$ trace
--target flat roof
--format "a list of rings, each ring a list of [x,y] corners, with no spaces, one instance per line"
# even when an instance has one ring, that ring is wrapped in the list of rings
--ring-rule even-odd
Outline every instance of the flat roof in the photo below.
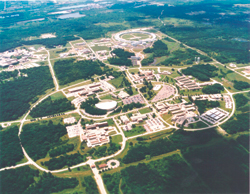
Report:
[[[97,104],[95,106],[100,109],[105,110],[110,110],[114,109],[117,105],[117,102],[115,101],[103,101],[101,102],[100,102]]]

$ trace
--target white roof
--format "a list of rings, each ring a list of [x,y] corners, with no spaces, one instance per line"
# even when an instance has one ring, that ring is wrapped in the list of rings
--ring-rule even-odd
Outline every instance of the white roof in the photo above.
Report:
[[[103,101],[101,102],[100,102],[97,104],[95,106],[100,109],[105,110],[110,110],[114,109],[117,105],[117,102],[115,101]]]

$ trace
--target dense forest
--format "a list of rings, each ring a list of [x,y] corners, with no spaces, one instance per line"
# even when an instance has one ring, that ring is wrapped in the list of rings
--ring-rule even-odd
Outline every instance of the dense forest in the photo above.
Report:
[[[122,66],[132,66],[132,63],[130,59],[127,58],[131,58],[129,57],[133,56],[136,54],[123,50],[125,49],[116,48],[118,49],[114,49],[111,53],[115,54],[115,56],[111,58],[108,59],[109,63],[112,64]]]
[[[248,193],[249,189],[249,153],[241,146],[235,141],[219,141],[216,143],[210,144],[210,146],[198,147],[187,152],[183,154],[185,159],[190,163],[193,169],[197,172],[200,177],[205,183],[213,192],[210,193]]]
[[[24,167],[2,171],[0,172],[1,182],[1,193],[8,194],[32,194],[34,193],[39,194],[59,192],[65,189],[73,188],[77,186],[78,182],[76,178],[59,178],[54,176],[50,173],[43,173],[43,174],[39,176],[39,172],[38,170],[34,170],[28,166],[24,166]]]
[[[168,47],[167,46],[163,41],[159,40],[158,40],[153,44],[152,48],[147,48],[142,51],[145,53],[153,53],[154,58],[155,57],[159,57],[169,55]]]
[[[88,98],[85,102],[82,102],[81,107],[83,109],[85,109],[85,112],[90,114],[93,115],[103,115],[107,114],[107,111],[105,110],[100,109],[95,107],[95,103],[96,105],[99,101],[99,99],[94,97],[95,98],[90,98],[92,97]]]
[[[36,123],[28,124],[23,126],[23,130],[21,134],[21,138],[22,144],[26,151],[29,156],[36,161],[37,160],[45,157],[50,149],[52,149],[57,146],[61,145],[63,142],[59,139],[67,133],[65,126],[64,126],[60,124],[54,125],[52,121],[50,119],[50,121],[43,124]]]
[[[84,176],[84,181],[82,182],[82,186],[86,188],[85,190],[87,194],[98,194],[99,192],[97,185],[93,177],[91,176],[86,176],[85,178]]]
[[[0,116],[1,114],[0,121],[15,120],[22,116],[30,107],[30,102],[34,102],[39,99],[36,96],[44,94],[46,90],[54,87],[52,78],[48,67],[43,66],[39,67],[34,68],[21,70],[21,72],[27,74],[29,77],[20,77],[17,79],[1,84],[0,85],[0,94],[1,98],[0,105]]]
[[[149,143],[141,144],[136,145],[131,147],[130,148],[126,155],[123,157],[122,162],[126,164],[138,161],[145,159],[146,155],[155,156],[163,154],[169,152],[174,151],[176,148],[169,140],[165,139],[158,139],[160,140],[153,141]],[[160,148],[162,149],[157,149]]]
[[[35,182],[34,177],[38,178],[37,177],[39,176],[39,172],[40,171],[31,169],[29,166],[26,166],[18,168],[2,171],[0,172],[1,182],[0,189],[2,194],[12,194],[17,193],[15,194],[20,194],[24,193],[27,188],[32,184]]]
[[[250,84],[247,82],[239,81],[235,80],[234,82],[233,80],[234,84],[233,87],[238,90],[242,90],[250,88]]]
[[[208,85],[202,88],[202,92],[206,94],[218,94],[222,92],[223,90],[224,92],[224,88],[223,85],[216,83],[217,84],[209,85]]]
[[[30,116],[34,117],[33,118],[45,116],[52,115],[58,113],[67,112],[65,111],[73,110],[75,109],[74,105],[66,98],[56,99],[58,100],[52,100],[50,96],[44,100],[40,103],[34,108],[32,110],[30,113]]]
[[[12,71],[2,71],[0,74],[0,84],[3,83],[3,80],[11,78],[16,78],[18,74],[18,71],[16,70]]]
[[[54,176],[50,173],[44,173],[40,176],[40,180],[31,185],[24,193],[25,194],[29,194],[34,193],[38,194],[51,193],[63,191],[64,189],[75,188],[79,183],[77,179],[75,178],[59,178]]]
[[[60,169],[66,166],[70,167],[72,166],[86,161],[86,156],[81,155],[80,153],[76,153],[76,154],[67,155],[66,153],[65,155],[55,158],[53,158],[48,161],[44,162],[44,165],[48,167],[49,171],[50,170]]]
[[[1,147],[0,156],[1,160],[0,164],[0,168],[3,168],[9,166],[14,166],[17,162],[21,161],[24,157],[21,147],[20,142],[18,137],[18,133],[19,129],[18,126],[12,126],[14,127],[9,127],[5,130],[4,131],[0,131],[0,149]]]
[[[147,163],[140,163],[137,165],[133,165],[123,169],[119,172],[111,174],[104,174],[103,177],[104,183],[105,183],[110,194],[114,194],[118,193],[119,189],[119,182],[122,177],[121,185],[121,189],[123,193],[130,194],[137,193],[135,194],[154,193],[198,193],[211,192],[196,175],[195,181],[186,180],[190,176],[194,175],[195,173],[185,162],[178,154],[176,154],[171,156]]]
[[[206,112],[207,107],[208,108],[213,108],[221,106],[219,105],[221,104],[217,101],[201,100],[198,100],[194,101],[195,104],[198,108],[199,113],[202,114],[205,112]]]
[[[250,119],[249,115],[250,115],[249,103],[249,98],[248,98],[242,94],[236,94],[234,96],[236,104],[236,112],[227,122],[222,124],[221,127],[229,133],[232,134],[239,132],[245,131],[249,131],[249,125]],[[249,93],[248,96],[249,97],[250,97]]]
[[[182,70],[182,73],[186,75],[191,75],[201,81],[209,81],[211,77],[214,77],[218,75],[217,70],[219,69],[214,66],[209,64],[202,64],[200,65],[195,65]]]
[[[141,62],[142,67],[143,66],[147,66],[154,62],[154,57],[155,56],[151,55],[147,58],[144,58]]]
[[[106,65],[100,61],[85,60],[77,61],[74,59],[63,59],[65,60],[60,60],[55,62],[54,67],[55,73],[60,85],[64,85],[75,81],[81,79],[89,79],[94,75],[100,75],[104,74],[103,70],[100,68]]]

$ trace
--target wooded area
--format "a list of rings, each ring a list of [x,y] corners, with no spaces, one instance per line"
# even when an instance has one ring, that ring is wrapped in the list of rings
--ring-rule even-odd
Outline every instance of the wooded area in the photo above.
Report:
[[[216,83],[216,84],[204,86],[202,89],[202,92],[206,94],[218,94],[222,92],[223,90],[224,92],[224,88],[223,85]]]
[[[48,161],[44,162],[44,165],[48,167],[49,170],[53,170],[60,169],[67,166],[68,167],[70,167],[74,165],[79,164],[86,161],[86,156],[84,155],[79,154],[81,153],[78,153],[69,155],[66,154],[62,156],[53,158]]]
[[[44,100],[40,103],[34,108],[32,110],[30,113],[30,117],[31,116],[34,118],[45,116],[47,116],[59,113],[65,112],[70,110],[74,110],[75,108],[73,104],[71,104],[71,100],[70,102],[67,98],[55,99],[57,100],[52,100],[50,96]]]
[[[104,183],[105,183],[110,194],[117,194],[120,188],[124,194],[130,194],[161,193],[199,193],[210,192],[210,189],[206,187],[202,181],[196,176],[195,181],[190,180],[190,176],[196,173],[185,163],[185,161],[177,154],[147,163],[140,163],[135,166],[130,166],[124,169],[123,168],[119,174],[119,172],[112,174],[104,174],[103,177]],[[122,178],[120,186],[119,187],[120,180]]]
[[[221,106],[219,105],[221,104],[217,101],[201,100],[197,100],[193,102],[195,103],[195,104],[198,108],[199,113],[202,114],[205,112],[206,112],[207,108],[213,108]]]
[[[108,59],[109,63],[112,64],[122,66],[132,66],[132,63],[130,59],[127,58],[131,58],[129,57],[133,56],[136,54],[123,50],[125,49],[116,48],[118,49],[114,49],[111,53],[115,54],[116,56],[113,57]]]
[[[20,77],[17,79],[1,84],[0,85],[0,94],[1,98],[0,105],[1,109],[0,110],[0,116],[1,114],[0,121],[15,120],[22,116],[30,107],[30,102],[34,102],[38,100],[37,96],[44,94],[46,90],[54,87],[53,81],[48,67],[42,66],[41,67],[37,67],[29,69],[19,70],[23,73],[27,74],[29,77]]]
[[[59,124],[55,125],[51,120],[49,122],[41,123],[33,123],[24,125],[23,128],[21,135],[22,144],[25,149],[27,153],[32,159],[36,161],[37,160],[45,157],[50,149],[52,149],[57,146],[58,146],[64,143],[59,139],[63,136],[68,133],[64,125]]]
[[[18,126],[11,126],[6,129],[7,130],[1,131],[0,132],[0,149],[1,147],[0,156],[1,160],[0,164],[0,168],[8,167],[10,166],[14,166],[17,162],[21,161],[24,157],[21,147],[20,142],[18,137],[18,133],[19,129]]]
[[[182,69],[182,73],[186,75],[191,75],[201,81],[209,81],[210,79],[211,78],[216,76],[218,75],[217,70],[219,69],[214,66],[209,64],[202,64],[200,65],[195,65],[191,67],[185,68],[187,69]]]
[[[160,40],[156,40],[158,41],[155,41],[151,49],[150,47],[143,50],[144,53],[153,53],[153,57],[159,57],[169,55],[169,53],[168,48],[166,44]]]
[[[94,97],[94,98],[89,97],[85,102],[82,102],[81,107],[83,109],[85,109],[85,112],[90,114],[93,115],[103,115],[107,114],[107,111],[105,110],[100,109],[95,107],[95,103],[96,105],[99,101],[99,99]]]
[[[65,60],[60,60],[55,62],[54,67],[55,73],[60,85],[64,85],[75,81],[81,79],[89,79],[94,75],[101,75],[105,73],[104,71],[100,68],[105,66],[105,64],[100,61],[85,60],[77,61],[74,59],[63,59]]]

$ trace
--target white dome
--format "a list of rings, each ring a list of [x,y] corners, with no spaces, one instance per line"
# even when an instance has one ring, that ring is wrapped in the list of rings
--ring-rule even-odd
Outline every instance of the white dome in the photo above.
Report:
[[[105,110],[109,110],[107,111],[112,110],[115,108],[116,108],[117,104],[117,102],[115,101],[103,101],[101,102],[100,102],[97,104],[95,106],[100,109]]]

